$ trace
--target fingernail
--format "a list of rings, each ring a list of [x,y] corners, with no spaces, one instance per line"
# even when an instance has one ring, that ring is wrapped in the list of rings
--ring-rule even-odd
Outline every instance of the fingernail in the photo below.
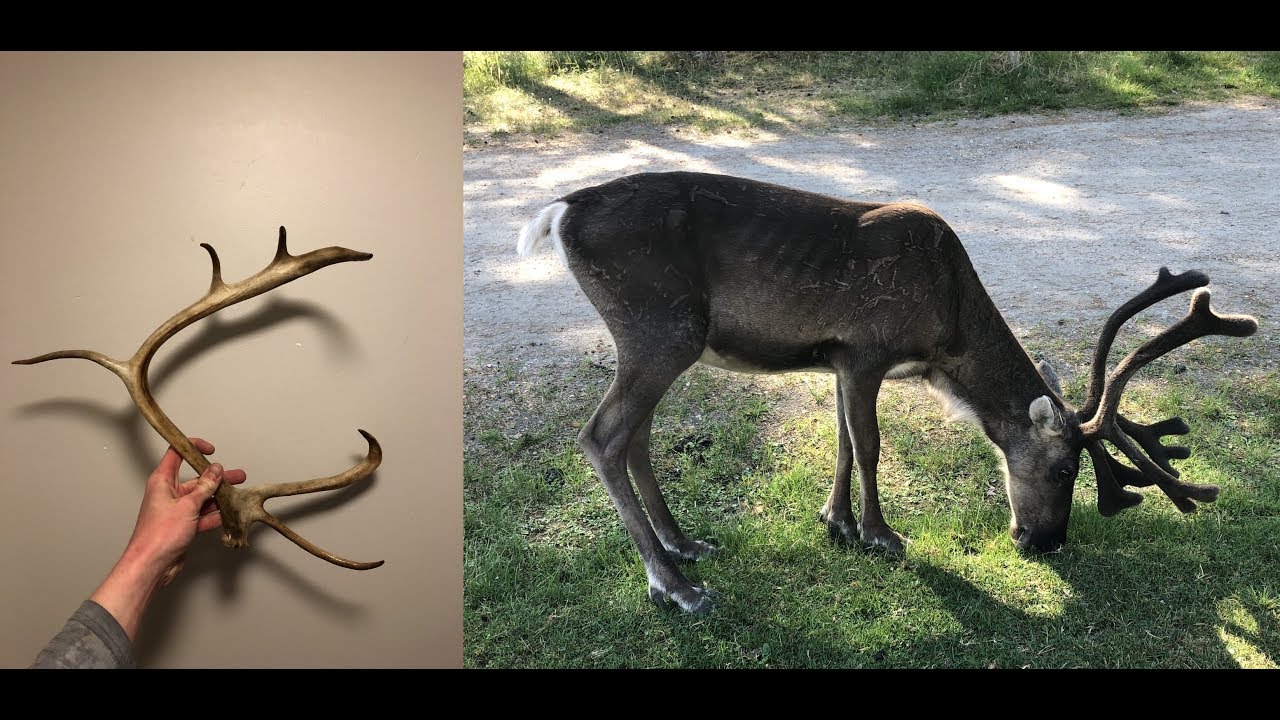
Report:
[[[207,476],[213,479],[220,479],[223,474],[223,467],[217,463],[212,463],[205,472]]]

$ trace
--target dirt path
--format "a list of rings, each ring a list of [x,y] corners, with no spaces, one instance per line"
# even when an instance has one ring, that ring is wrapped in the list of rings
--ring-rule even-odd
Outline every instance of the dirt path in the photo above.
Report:
[[[821,135],[685,137],[665,130],[619,131],[566,140],[468,149],[464,155],[464,363],[469,367],[486,359],[515,357],[522,367],[575,364],[587,354],[612,352],[607,330],[552,251],[521,259],[514,252],[518,230],[544,205],[570,191],[638,171],[691,170],[732,174],[858,200],[918,200],[940,213],[958,233],[991,295],[1015,330],[1038,323],[1060,323],[1068,332],[1095,333],[1111,309],[1151,282],[1161,264],[1175,271],[1199,267],[1213,278],[1214,307],[1258,315],[1267,346],[1276,346],[1275,315],[1280,285],[1280,102],[1260,102],[1183,108],[1152,117],[1086,112],[1052,117],[1020,116],[848,130]],[[1155,317],[1175,318],[1185,312],[1185,300],[1167,302]]]

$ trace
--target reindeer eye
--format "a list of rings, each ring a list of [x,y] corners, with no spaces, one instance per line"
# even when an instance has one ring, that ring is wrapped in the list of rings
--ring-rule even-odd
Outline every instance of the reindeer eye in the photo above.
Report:
[[[1069,467],[1063,467],[1058,470],[1056,474],[1056,480],[1060,483],[1065,483],[1071,481],[1075,475],[1075,471]]]

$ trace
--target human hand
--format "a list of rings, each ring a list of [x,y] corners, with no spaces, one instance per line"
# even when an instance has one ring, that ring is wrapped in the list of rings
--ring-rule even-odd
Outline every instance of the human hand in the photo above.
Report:
[[[185,482],[178,482],[177,475],[183,460],[171,446],[147,480],[134,531],[121,557],[106,578],[90,598],[117,619],[131,641],[135,638],[139,624],[154,590],[170,583],[182,568],[186,550],[198,532],[221,527],[221,519],[213,496],[220,482],[235,484],[243,483],[247,475],[240,469],[224,471],[220,464],[213,464],[198,478]],[[196,448],[205,455],[213,454],[214,446],[203,439],[191,438]]]
[[[219,463],[213,463],[199,478],[179,483],[177,476],[183,460],[174,448],[170,447],[148,479],[134,531],[124,553],[126,557],[132,557],[158,578],[157,585],[162,587],[170,583],[182,568],[186,550],[197,533],[221,527],[221,517],[213,497],[219,482],[238,484],[245,481],[246,473],[240,469],[225,471]],[[214,446],[201,438],[190,438],[197,449],[207,456],[214,452]]]

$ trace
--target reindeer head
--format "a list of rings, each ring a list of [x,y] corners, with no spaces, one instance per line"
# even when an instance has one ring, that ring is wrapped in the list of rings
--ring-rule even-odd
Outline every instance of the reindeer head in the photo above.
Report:
[[[1031,403],[1028,412],[1031,426],[1022,426],[1003,453],[1007,495],[1011,511],[1010,535],[1020,549],[1044,551],[1053,550],[1065,543],[1075,481],[1079,467],[1082,440],[1075,414],[1063,402],[1041,395]],[[1055,375],[1047,363],[1041,363],[1039,369],[1059,399],[1062,394]]]
[[[1144,426],[1118,414],[1119,399],[1130,377],[1151,361],[1195,339],[1209,335],[1245,337],[1257,332],[1257,320],[1243,315],[1220,316],[1211,311],[1209,291],[1200,289],[1193,295],[1187,316],[1127,355],[1108,377],[1105,369],[1114,338],[1125,321],[1154,304],[1182,292],[1207,285],[1210,279],[1198,270],[1175,275],[1162,267],[1155,283],[1116,310],[1104,326],[1093,358],[1087,400],[1078,411],[1066,402],[1053,369],[1042,362],[1038,369],[1057,397],[1036,397],[1028,409],[1031,426],[1024,441],[1009,449],[1005,457],[1009,499],[1012,512],[1010,535],[1021,550],[1052,551],[1065,542],[1072,493],[1082,451],[1088,451],[1097,476],[1099,513],[1107,518],[1142,501],[1143,496],[1124,487],[1157,485],[1184,514],[1196,511],[1195,501],[1212,502],[1217,499],[1218,487],[1183,482],[1169,460],[1189,458],[1187,447],[1162,445],[1161,437],[1188,434],[1189,427],[1177,417]],[[1131,467],[1114,458],[1103,445],[1104,440],[1122,452],[1136,467]]]

